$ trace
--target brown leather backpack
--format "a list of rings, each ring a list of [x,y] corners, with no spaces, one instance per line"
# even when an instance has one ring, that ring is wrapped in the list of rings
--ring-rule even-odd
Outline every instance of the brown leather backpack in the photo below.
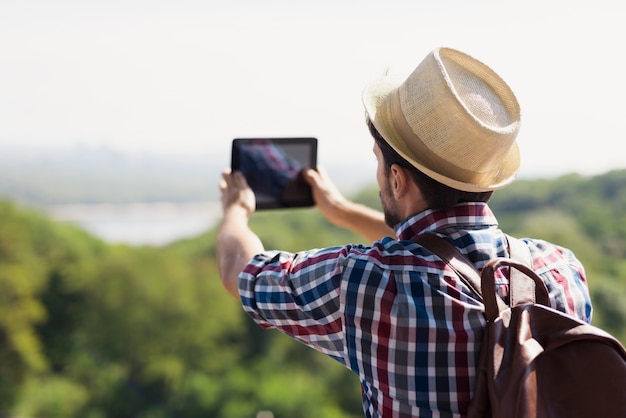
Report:
[[[425,234],[416,238],[417,242],[444,260],[483,300],[487,322],[481,350],[474,396],[469,407],[468,418],[483,417],[511,418],[544,417],[583,418],[626,417],[626,351],[620,342],[604,331],[549,307],[549,296],[545,285],[538,275],[530,269],[530,254],[525,244],[509,236],[511,259],[498,258],[489,262],[479,274],[471,262],[446,240],[432,234]],[[509,267],[510,307],[495,292],[494,272],[500,267]]]

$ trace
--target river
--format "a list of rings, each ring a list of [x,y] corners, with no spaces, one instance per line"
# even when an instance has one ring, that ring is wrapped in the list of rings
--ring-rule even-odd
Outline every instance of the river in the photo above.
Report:
[[[44,210],[54,219],[58,221],[74,223],[109,243],[123,243],[131,245],[164,245],[180,239],[196,236],[215,226],[221,215],[221,207],[219,202],[202,202],[180,203],[161,202],[157,203],[99,204],[67,204],[46,206]]]

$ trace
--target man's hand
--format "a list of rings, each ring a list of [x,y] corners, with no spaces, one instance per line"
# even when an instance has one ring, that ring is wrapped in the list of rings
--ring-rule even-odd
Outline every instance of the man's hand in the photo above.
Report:
[[[234,172],[233,174],[229,168],[222,173],[222,178],[219,184],[221,195],[221,202],[224,215],[231,210],[242,210],[245,215],[250,218],[255,210],[256,202],[254,193],[248,185],[246,180],[241,172]]]
[[[324,169],[320,167],[317,171],[310,169],[303,171],[304,178],[311,187],[314,201],[318,209],[322,212],[329,222],[340,227],[349,227],[343,218],[345,207],[350,203],[341,193],[330,179]]]

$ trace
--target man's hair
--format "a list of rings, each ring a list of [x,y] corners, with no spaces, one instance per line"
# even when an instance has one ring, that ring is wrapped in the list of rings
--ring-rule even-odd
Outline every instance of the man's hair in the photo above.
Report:
[[[441,183],[426,175],[416,168],[394,150],[386,141],[368,118],[367,122],[370,132],[379,148],[383,157],[385,174],[388,175],[392,165],[396,164],[406,169],[426,200],[430,209],[450,209],[456,205],[463,202],[486,202],[492,197],[493,191],[483,192],[468,192],[455,189]]]

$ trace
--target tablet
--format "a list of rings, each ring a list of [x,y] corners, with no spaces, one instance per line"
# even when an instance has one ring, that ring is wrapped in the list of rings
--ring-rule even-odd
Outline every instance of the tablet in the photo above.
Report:
[[[316,169],[317,157],[317,139],[310,137],[299,137],[295,138],[235,138],[232,143],[232,149],[231,170],[236,171],[241,171],[255,194],[257,209],[272,209],[306,207],[314,205],[311,189],[303,177],[302,171],[309,168]]]

